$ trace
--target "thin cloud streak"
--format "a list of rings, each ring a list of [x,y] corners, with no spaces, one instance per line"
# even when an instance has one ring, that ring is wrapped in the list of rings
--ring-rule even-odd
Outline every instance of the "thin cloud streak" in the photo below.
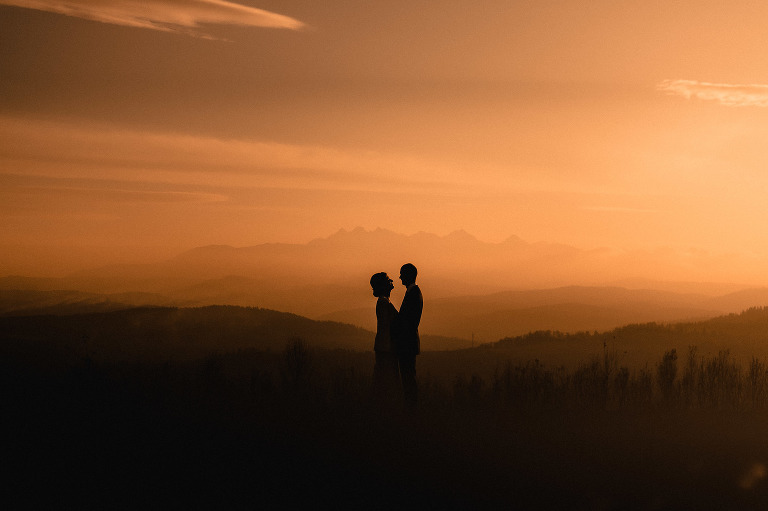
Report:
[[[693,80],[665,80],[657,85],[657,90],[663,91],[670,95],[682,96],[687,99],[693,98],[708,101],[715,101],[724,106],[745,106],[768,107],[768,85],[756,84],[728,84],[701,82]]]
[[[229,201],[231,197],[220,190],[212,187],[192,186],[180,186],[175,184],[152,181],[133,181],[85,178],[34,176],[0,173],[0,213],[12,216],[21,212],[29,213],[30,208],[34,210],[34,203],[42,201],[49,204],[75,201],[82,204],[98,202],[115,204],[128,202],[133,203],[212,203]],[[19,205],[19,197],[23,201]]]
[[[402,154],[395,154],[312,145],[296,145],[254,140],[228,140],[202,136],[144,132],[96,127],[80,127],[65,123],[38,121],[22,121],[0,117],[0,166],[20,175],[79,178],[109,177],[129,181],[158,181],[188,185],[247,186],[386,191],[394,189],[405,190],[425,187],[435,192],[449,193],[464,190],[471,183],[470,176],[443,165]]]
[[[476,199],[513,193],[579,194],[586,193],[613,193],[612,189],[534,173],[529,167],[452,162],[396,151],[375,151],[368,149],[309,144],[292,144],[254,139],[225,139],[208,136],[133,130],[106,125],[78,125],[67,122],[27,120],[0,116],[0,167],[21,175],[38,175],[89,178],[109,176],[114,179],[149,181],[194,185],[331,190],[347,190],[406,193],[420,190],[446,198]]]
[[[149,2],[130,0],[0,0],[0,5],[5,5],[55,13],[104,23],[169,32],[178,32],[201,37],[209,37],[196,31],[202,24],[219,24],[299,30],[305,27],[303,23],[290,17],[224,0],[157,0]]]

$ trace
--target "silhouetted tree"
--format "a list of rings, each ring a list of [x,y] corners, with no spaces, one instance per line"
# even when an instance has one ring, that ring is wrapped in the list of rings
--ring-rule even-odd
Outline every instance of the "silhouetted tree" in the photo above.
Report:
[[[673,350],[665,352],[660,363],[657,368],[657,381],[663,397],[667,401],[672,399],[675,389],[674,384],[677,373],[677,356],[676,349],[671,349]]]

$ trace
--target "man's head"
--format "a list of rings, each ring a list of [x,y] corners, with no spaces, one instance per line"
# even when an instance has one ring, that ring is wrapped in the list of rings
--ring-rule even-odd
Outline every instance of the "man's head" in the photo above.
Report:
[[[407,287],[415,282],[417,275],[417,270],[415,266],[410,263],[406,263],[401,267],[400,272],[400,279],[403,285]]]

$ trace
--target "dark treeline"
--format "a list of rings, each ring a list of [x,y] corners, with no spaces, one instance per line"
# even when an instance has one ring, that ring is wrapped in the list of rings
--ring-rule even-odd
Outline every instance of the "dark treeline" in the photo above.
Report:
[[[722,351],[726,350],[742,364],[748,364],[752,358],[768,359],[768,307],[754,307],[737,314],[731,314],[703,321],[664,324],[659,323],[632,324],[603,332],[585,332],[567,333],[547,331],[534,332],[520,336],[506,338],[482,348],[494,352],[499,356],[515,358],[519,360],[536,359],[544,361],[549,365],[562,365],[571,367],[593,355],[603,357],[605,353],[610,353],[617,358],[618,364],[633,368],[641,368],[656,363],[660,353],[674,349],[682,357],[690,346],[697,346],[698,355],[716,357]]]

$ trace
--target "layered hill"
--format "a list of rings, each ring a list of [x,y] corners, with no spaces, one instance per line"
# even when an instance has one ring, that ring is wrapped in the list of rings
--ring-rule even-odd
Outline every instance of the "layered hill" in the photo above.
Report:
[[[606,250],[586,250],[555,244],[526,242],[513,236],[501,243],[485,243],[460,230],[443,237],[427,233],[404,235],[381,229],[370,231],[359,228],[302,244],[265,244],[247,247],[213,246],[199,247],[155,264],[106,266],[51,280],[9,276],[0,278],[0,315],[76,314],[113,311],[139,306],[189,307],[228,305],[285,311],[312,319],[348,323],[370,330],[375,330],[374,300],[368,282],[371,274],[387,270],[397,283],[391,299],[398,306],[404,293],[396,278],[401,263],[411,261],[421,270],[418,279],[426,300],[422,326],[424,334],[464,339],[468,346],[537,330],[580,331],[606,330],[630,323],[669,322],[704,319],[768,304],[768,288],[753,288],[739,284],[649,280],[647,268],[656,268],[655,279],[671,273],[681,278],[692,275],[686,267],[708,268],[706,255],[664,255],[663,265],[659,254]]]
[[[178,361],[199,359],[216,354],[233,354],[240,351],[281,353],[288,344],[300,338],[312,349],[341,350],[363,354],[372,350],[373,332],[351,325],[328,321],[316,321],[292,314],[263,309],[228,306],[210,306],[199,308],[146,307],[87,314],[0,317],[0,355],[7,360],[25,361],[31,365],[55,366],[90,359],[109,363]],[[692,346],[697,356],[711,359],[726,351],[745,367],[750,367],[751,359],[768,360],[768,308],[751,308],[741,313],[722,316],[706,320],[667,324],[656,323],[632,324],[599,332],[564,333],[555,331],[530,332],[471,347],[462,339],[426,335],[422,337],[423,354],[419,359],[420,374],[429,379],[429,375],[469,375],[475,373],[487,376],[503,368],[506,362],[522,363],[537,360],[549,367],[575,366],[596,358],[602,364],[606,358],[616,365],[639,370],[655,367],[662,354],[675,349],[681,364],[686,364]]]
[[[226,353],[239,350],[282,351],[288,343],[299,338],[314,348],[372,351],[375,333],[355,326],[327,321],[316,321],[293,314],[264,309],[229,306],[210,306],[199,308],[145,307],[95,313],[67,315],[12,316],[0,317],[0,348],[8,354],[14,350],[27,353],[36,360],[85,357],[112,361],[165,360],[196,358],[213,353]],[[425,335],[422,341],[423,350],[455,349],[467,346],[464,340]]]
[[[509,291],[484,295],[432,298],[428,287],[422,286],[426,301],[421,330],[424,334],[464,340],[462,347],[495,341],[502,338],[539,330],[549,330],[565,332],[604,331],[631,323],[662,322],[666,323],[706,319],[768,304],[768,289],[749,289],[720,296],[649,290],[636,290],[614,287],[571,287],[537,290]],[[39,315],[65,315],[115,311],[141,306],[200,307],[215,303],[241,305],[256,302],[252,288],[242,288],[239,300],[230,294],[215,295],[216,289],[202,283],[197,285],[200,293],[209,297],[186,294],[184,299],[146,293],[103,294],[74,291],[0,290],[0,316]],[[367,296],[354,301],[355,308],[319,315],[313,319],[350,324],[371,331],[377,329],[373,297]],[[291,310],[290,306],[311,308],[340,289],[329,286],[292,298],[286,295],[281,303]],[[226,289],[237,289],[238,280]]]
[[[492,342],[501,338],[539,330],[549,330],[565,332],[604,331],[631,323],[662,322],[676,322],[705,319],[729,313],[739,312],[753,306],[768,304],[768,289],[751,289],[714,297],[691,293],[686,294],[652,290],[634,290],[616,287],[592,287],[571,286],[551,289],[502,292],[479,296],[449,297],[427,301],[422,322],[423,331],[439,335],[448,335],[472,339],[477,343]],[[365,307],[323,315],[322,319],[344,322],[367,328],[375,328],[375,319]]]
[[[734,276],[738,275],[739,261],[718,259],[697,253],[622,251],[611,249],[584,249],[553,243],[530,243],[513,236],[500,243],[485,243],[460,230],[442,237],[427,233],[404,235],[381,229],[370,231],[358,228],[351,231],[342,230],[326,238],[319,238],[303,244],[270,243],[246,247],[212,246],[195,248],[170,259],[151,264],[106,266],[83,271],[58,279],[36,279],[9,277],[0,280],[0,290],[70,290],[111,295],[119,293],[145,293],[159,295],[174,304],[197,305],[226,304],[283,310],[311,317],[362,307],[371,300],[368,280],[373,273],[387,270],[395,279],[402,263],[412,262],[420,269],[419,282],[429,299],[482,295],[512,290],[543,289],[577,286],[656,288],[687,295],[692,288],[685,282],[707,282],[713,274],[722,279],[722,269],[733,268]],[[750,287],[746,285],[698,284],[695,293],[710,296],[721,295]],[[397,302],[402,298],[402,288],[397,285],[392,298]],[[683,283],[676,285],[665,282],[673,279]]]

